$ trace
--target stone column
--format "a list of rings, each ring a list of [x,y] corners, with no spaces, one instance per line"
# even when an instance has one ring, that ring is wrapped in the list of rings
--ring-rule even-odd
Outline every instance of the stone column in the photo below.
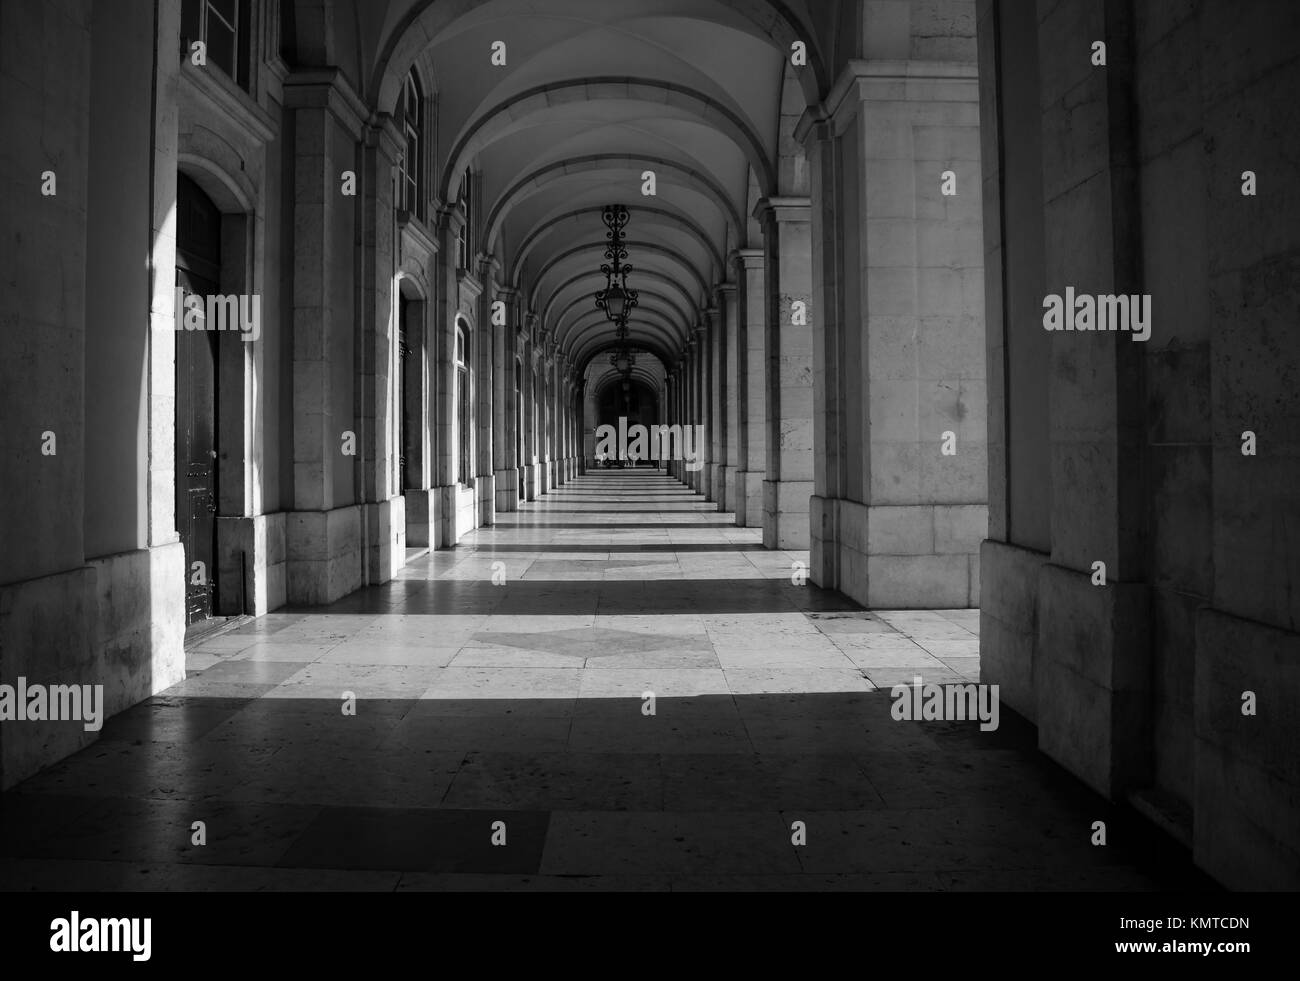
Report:
[[[680,427],[683,443],[686,437],[689,424],[687,405],[686,372],[685,354],[680,358],[674,370],[675,391],[674,400],[674,408],[675,412],[674,423]],[[673,475],[682,482],[686,482],[684,466],[684,461],[678,452],[678,458],[673,461]]]
[[[1051,558],[1039,576],[1037,659],[1034,663],[1039,747],[1103,794],[1114,797],[1147,784],[1150,773],[1150,592],[1147,584],[1148,530],[1143,461],[1146,441],[1145,345],[1121,334],[1062,331],[1051,334],[1049,410],[1052,459]],[[1065,0],[1059,11],[1038,21],[1040,64],[1056,64],[1078,32],[1107,41],[1109,67],[1102,71],[1085,64],[1070,87],[1063,85],[1041,92],[1046,292],[1061,295],[1071,286],[1081,294],[1142,294],[1137,189],[1137,149],[1130,107],[1133,99],[1131,16],[1100,0]],[[1095,562],[1105,563],[1105,586],[1095,585]],[[1093,122],[1084,130],[1076,122],[1082,112]],[[1153,330],[1160,330],[1161,312],[1155,309]]]
[[[766,471],[765,364],[765,312],[764,255],[762,249],[745,249],[737,252],[738,298],[737,367],[737,446],[739,471],[736,475],[736,512],[738,525],[761,528],[763,523],[763,483]]]
[[[554,486],[554,340],[547,334],[542,343],[539,371],[541,379],[541,390],[539,402],[539,450],[541,469],[539,480],[539,489],[541,493],[548,493]]]
[[[809,547],[809,502],[813,489],[813,448],[812,321],[812,249],[809,198],[771,198],[760,201],[754,213],[763,226],[766,261],[765,352],[767,463],[764,484],[764,544],[767,548],[804,549]]]
[[[406,530],[405,501],[398,483],[398,459],[402,449],[395,445],[394,417],[402,410],[392,397],[401,389],[389,383],[398,366],[396,309],[394,288],[396,221],[393,198],[393,171],[401,150],[400,134],[387,116],[367,129],[363,156],[366,189],[363,201],[363,240],[361,373],[363,447],[361,480],[365,527],[364,532],[366,582],[379,583],[389,581],[405,564]]]
[[[340,132],[349,144],[360,138],[359,121],[341,119],[337,112],[343,104],[332,84],[286,86],[286,97],[294,107],[293,366],[293,509],[286,522],[287,596],[290,603],[320,604],[331,602],[361,586],[363,577],[362,510],[356,503],[357,480],[354,469],[365,452],[363,423],[356,416],[356,390],[338,391],[329,354],[337,338],[346,337],[347,349],[353,351],[357,335],[351,320],[351,308],[338,309],[334,285],[342,275],[351,284],[356,246],[356,202],[338,195],[338,173],[356,164],[355,152],[339,156]]]
[[[675,369],[671,366],[666,366],[664,405],[664,416],[661,423],[670,427],[677,423],[677,415],[675,403],[677,392],[677,386],[675,376]],[[662,458],[661,463],[666,473],[673,475],[673,463],[668,452],[661,449]]]
[[[821,274],[811,323],[816,340],[816,383],[819,426],[813,524],[812,579],[873,607],[968,607],[978,602],[978,552],[987,527],[987,404],[983,342],[983,261],[978,90],[974,63],[875,60],[850,63],[821,119],[807,118],[799,130],[809,154],[815,202],[817,268]]]
[[[677,366],[678,390],[677,404],[678,410],[678,421],[681,426],[683,450],[688,438],[694,441],[693,418],[691,400],[692,389],[690,367],[689,341]],[[685,486],[690,486],[690,475],[686,467],[684,455],[676,463],[675,475]]]
[[[479,280],[484,286],[478,299],[477,320],[472,356],[475,447],[474,452],[475,487],[478,522],[479,527],[492,526],[495,517],[494,399],[496,352],[499,328],[494,325],[494,304],[498,296],[500,261],[493,256],[483,255],[478,260]]]
[[[716,501],[716,480],[717,448],[714,443],[717,431],[718,413],[715,396],[719,389],[719,381],[715,362],[721,339],[720,316],[716,305],[703,310],[701,328],[701,353],[699,370],[701,374],[701,406],[705,437],[704,467],[701,472],[702,492],[711,503]]]
[[[537,384],[536,315],[531,313],[527,317],[527,327],[523,363],[523,384],[525,411],[524,416],[525,431],[524,440],[524,458],[521,465],[525,472],[525,492],[527,500],[535,501],[539,495],[538,480],[537,405]]]
[[[515,373],[518,313],[518,291],[511,286],[496,290],[495,299],[503,304],[502,316],[494,318],[492,325],[495,349],[492,410],[493,432],[492,445],[496,512],[510,512],[518,509],[518,475],[515,458],[517,450],[517,406],[515,386]]]
[[[556,382],[554,405],[555,419],[554,423],[556,452],[555,473],[555,483],[557,487],[567,482],[566,468],[567,464],[567,359],[563,353],[557,350],[554,369]]]
[[[567,404],[566,409],[568,452],[568,476],[571,481],[578,476],[578,469],[580,454],[580,438],[577,407],[579,394],[578,380],[575,367],[571,361],[567,383]]]
[[[694,328],[689,355],[690,388],[689,397],[690,401],[691,423],[698,438],[694,447],[696,459],[692,464],[693,469],[687,468],[688,483],[696,493],[704,493],[704,476],[707,466],[707,429],[705,423],[703,404],[703,363],[705,350],[702,325],[697,323]]]
[[[743,372],[746,360],[741,341],[741,314],[737,282],[726,282],[719,290],[719,304],[722,310],[723,348],[720,361],[723,395],[721,402],[721,444],[720,468],[722,475],[722,494],[719,501],[721,511],[736,513],[736,524],[742,524],[744,503],[743,484],[739,476],[741,469],[740,432],[745,400]]]
[[[707,469],[709,484],[709,499],[718,504],[718,510],[722,510],[725,496],[725,443],[727,391],[725,375],[726,342],[725,325],[725,304],[727,299],[723,284],[718,284],[714,290],[714,305],[705,312],[708,325],[709,351],[706,367],[708,375],[709,443],[709,465]]]
[[[432,513],[437,533],[433,540],[433,547],[450,547],[456,544],[456,521],[458,489],[456,451],[456,318],[459,308],[459,291],[457,262],[457,240],[465,219],[457,207],[439,209],[437,217],[437,239],[439,246],[436,261],[434,309],[429,336],[430,356],[432,364],[431,439],[434,467],[433,483],[435,492]]]

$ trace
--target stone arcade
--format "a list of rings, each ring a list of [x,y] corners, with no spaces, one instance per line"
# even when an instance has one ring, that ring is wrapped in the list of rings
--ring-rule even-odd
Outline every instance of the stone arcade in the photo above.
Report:
[[[234,685],[250,704],[222,724],[239,732],[287,696],[357,694],[357,720],[367,717],[367,678],[389,699],[442,691],[463,714],[517,699],[547,710],[580,698],[626,699],[636,721],[650,671],[662,723],[678,697],[754,716],[711,722],[672,750],[705,757],[713,744],[757,781],[768,753],[811,744],[790,729],[844,734],[817,711],[891,688],[912,678],[998,686],[1003,737],[1013,729],[1095,793],[1157,829],[1219,883],[1251,889],[1300,887],[1300,521],[1295,173],[1300,4],[1250,0],[1131,3],[1103,0],[679,0],[3,0],[0,4],[0,179],[6,284],[0,311],[0,681],[103,686],[103,716],[188,711]],[[497,780],[478,752],[547,753],[555,771],[537,792],[558,815],[535,854],[567,872],[600,855],[564,831],[575,783],[624,733],[596,723],[478,728],[429,807]],[[89,745],[114,733],[31,719],[0,724],[0,788],[32,792],[67,768],[103,766]],[[318,746],[296,731],[270,759],[207,767],[198,740],[165,760],[219,797],[313,780]],[[475,727],[441,720],[389,734],[413,751],[350,757],[356,806],[429,786],[406,771],[438,733]],[[596,303],[608,205],[627,207],[632,366],[610,364],[618,332]],[[693,460],[616,471],[591,468],[601,425],[703,433]],[[799,765],[863,758],[877,783],[910,779],[880,746],[925,732],[887,719]],[[629,816],[595,813],[589,831],[653,826],[708,760],[680,771],[653,763],[658,796],[628,791]],[[187,329],[177,291],[248,302],[244,335]],[[253,619],[204,647],[192,635],[237,615]],[[774,694],[805,715],[754,718]],[[811,615],[821,608],[863,614],[837,623]]]

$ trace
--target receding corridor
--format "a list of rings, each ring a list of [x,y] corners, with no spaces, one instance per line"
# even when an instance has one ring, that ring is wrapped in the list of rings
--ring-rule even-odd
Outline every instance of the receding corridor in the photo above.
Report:
[[[1113,809],[1036,750],[1032,727],[1004,708],[997,731],[981,732],[977,722],[900,722],[890,718],[890,685],[978,679],[978,610],[867,612],[836,593],[793,581],[806,554],[763,550],[758,530],[733,527],[697,495],[660,471],[614,469],[591,472],[469,536],[459,547],[412,560],[397,578],[321,609],[274,612],[189,648],[186,681],[109,720],[97,743],[17,786],[0,809],[0,879],[14,889],[617,888],[652,889],[1102,889],[1211,888],[1172,845]],[[1095,820],[1109,823],[1109,848],[1089,844]],[[195,821],[205,822],[206,846],[191,845]],[[791,843],[796,820],[806,826],[806,846]],[[496,821],[505,822],[506,845],[491,844]],[[356,695],[356,715],[343,713],[345,691]]]
[[[466,888],[1052,890],[1300,891],[1300,210],[1300,2],[1264,0],[0,0],[0,461],[0,889]],[[992,935],[1026,919],[981,905]],[[1134,910],[1083,931],[1096,943]]]

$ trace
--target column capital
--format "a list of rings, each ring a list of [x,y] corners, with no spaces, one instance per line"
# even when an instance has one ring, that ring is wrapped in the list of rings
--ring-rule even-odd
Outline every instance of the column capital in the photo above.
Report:
[[[466,224],[464,216],[459,207],[454,205],[439,206],[436,211],[436,228],[441,232],[447,232],[454,238]]]
[[[822,106],[809,106],[802,114],[796,124],[793,134],[794,140],[807,150],[811,149],[811,145],[818,142],[828,142],[833,138],[834,132],[833,125]]]
[[[778,223],[811,221],[811,198],[806,196],[799,197],[771,197],[759,199],[753,211],[753,217],[762,223],[773,221]]]
[[[736,267],[741,268],[746,272],[762,268],[765,261],[765,252],[761,249],[738,249],[733,252],[733,262]]]
[[[501,268],[501,260],[493,254],[481,252],[475,256],[475,262],[478,269],[479,277],[483,283],[487,283],[493,279],[495,275]]]
[[[312,108],[326,109],[358,140],[362,140],[365,126],[370,119],[370,111],[364,100],[359,96],[341,69],[334,67],[313,67],[294,70],[283,82],[284,106],[295,109]],[[260,136],[262,127],[254,123],[254,132]],[[258,107],[258,123],[265,112]]]
[[[405,156],[405,145],[403,135],[392,116],[387,113],[374,113],[365,125],[364,140],[367,146],[375,147],[391,162],[396,162]]]

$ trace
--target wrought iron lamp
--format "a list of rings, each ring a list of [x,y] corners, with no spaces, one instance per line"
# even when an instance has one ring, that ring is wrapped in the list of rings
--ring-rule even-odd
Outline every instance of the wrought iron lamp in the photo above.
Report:
[[[608,319],[625,331],[629,313],[638,305],[638,292],[627,287],[626,277],[633,267],[623,262],[628,255],[623,233],[629,219],[628,209],[621,205],[609,205],[602,210],[602,219],[608,230],[606,236],[609,242],[605,252],[606,263],[602,264],[601,271],[606,276],[606,288],[595,293],[595,305],[604,311]]]

